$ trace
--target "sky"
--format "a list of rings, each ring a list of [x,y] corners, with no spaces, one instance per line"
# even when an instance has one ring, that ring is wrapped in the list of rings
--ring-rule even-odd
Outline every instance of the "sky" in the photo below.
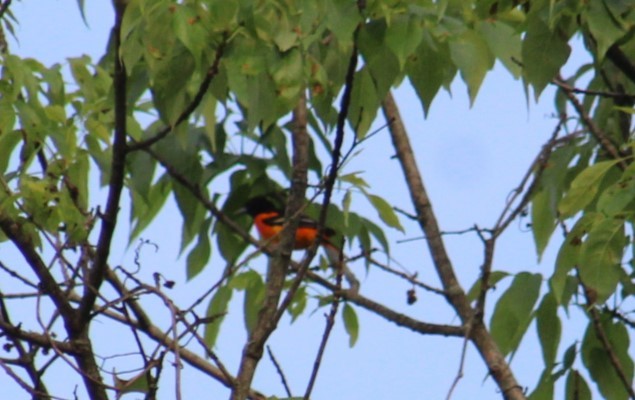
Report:
[[[494,224],[510,193],[516,186],[556,124],[552,114],[553,89],[548,87],[538,103],[528,103],[520,81],[514,81],[499,63],[487,77],[474,104],[470,109],[466,88],[457,77],[450,94],[443,92],[434,100],[429,117],[425,119],[415,94],[406,84],[395,91],[427,189],[443,231],[459,230],[475,226],[488,227]],[[360,336],[355,347],[351,348],[339,318],[328,347],[313,399],[444,398],[459,370],[462,344],[460,339],[418,335],[385,321],[359,308]],[[24,57],[34,57],[47,65],[66,62],[66,58],[87,54],[97,60],[104,50],[109,30],[113,20],[110,2],[86,2],[86,26],[82,21],[75,0],[54,0],[43,2],[23,1],[14,3],[11,8],[19,21],[16,32],[19,42],[11,41],[10,51]],[[215,281],[223,265],[219,257],[214,257],[203,273],[191,281],[185,281],[184,257],[178,259],[178,242],[172,233],[180,229],[180,218],[172,201],[142,237],[160,245],[158,251],[144,249],[143,260],[147,275],[156,270],[178,283],[172,294],[177,304],[187,305]],[[302,394],[324,326],[323,308],[291,324],[285,319],[269,342],[297,395]],[[401,209],[412,210],[398,163],[393,157],[389,135],[385,131],[364,143],[362,154],[350,163],[348,171],[361,171],[374,192]],[[362,281],[362,293],[427,322],[459,323],[443,299],[418,291],[419,302],[412,306],[405,305],[405,291],[410,287],[374,269],[366,275],[361,264],[353,266]],[[498,243],[493,269],[540,272],[546,280],[551,272],[558,243],[551,243],[539,265],[531,235],[525,225],[529,220],[515,221]],[[420,281],[439,286],[423,240],[397,242],[421,235],[413,222],[402,219],[407,235],[386,228],[396,261],[409,272],[418,271]],[[480,239],[473,234],[446,236],[447,249],[466,291],[478,276],[483,254]],[[454,392],[453,399],[500,398],[497,388],[486,376],[486,368],[474,348],[468,346],[463,377]],[[216,349],[232,371],[236,371],[245,335],[240,309],[242,301],[238,294],[223,327]],[[521,385],[534,388],[542,369],[542,361],[533,324],[511,365]],[[204,395],[222,399],[227,394],[219,385],[187,367],[183,372],[184,398]],[[283,395],[282,387],[270,361],[263,359],[252,387],[265,393]],[[119,230],[110,264],[132,264],[134,250],[127,246],[128,227],[124,223]],[[72,392],[63,378],[50,383],[52,391],[64,398],[72,398]],[[374,218],[376,213],[359,197],[352,203],[356,212]],[[580,336],[579,324],[563,334],[560,355],[573,339]],[[20,389],[8,384],[10,378],[0,372],[0,387],[15,391],[14,399],[27,398]],[[155,317],[164,324],[168,315],[163,306],[155,301]],[[115,337],[118,333],[108,329],[94,330],[97,338]],[[126,348],[119,340],[102,349],[106,353]],[[584,54],[577,48],[572,57],[578,65]],[[165,384],[162,398],[171,398],[170,383]],[[493,295],[499,296],[507,285],[502,283]],[[127,220],[126,200],[121,220]],[[71,371],[63,367],[59,371],[60,377]]]

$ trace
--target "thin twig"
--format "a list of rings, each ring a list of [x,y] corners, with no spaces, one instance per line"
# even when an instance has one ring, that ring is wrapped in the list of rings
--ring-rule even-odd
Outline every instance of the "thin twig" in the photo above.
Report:
[[[618,163],[621,169],[625,169],[628,164],[624,159],[624,155],[620,152],[615,144],[606,133],[597,126],[594,121],[585,110],[583,105],[571,91],[560,87],[560,89],[565,95],[578,114],[580,118],[591,134],[603,149],[607,152],[609,156],[615,160],[619,160]],[[562,77],[558,76],[554,81],[563,81]]]
[[[450,388],[446,397],[446,400],[450,400],[455,389],[458,385],[459,381],[461,380],[464,375],[464,369],[466,357],[467,349],[467,345],[469,342],[469,333],[467,333],[463,342],[460,360],[459,367],[457,374]]]
[[[624,98],[635,100],[635,95],[613,92],[593,90],[583,89],[577,88],[568,84],[566,81],[559,79],[554,79],[551,83],[556,86],[571,93],[588,95],[609,98],[615,98],[619,99]]]
[[[398,276],[403,279],[414,285],[436,294],[445,295],[444,291],[440,289],[434,287],[421,282],[416,279],[416,274],[410,274],[410,275],[400,271],[398,271],[379,261],[369,256],[367,259],[369,263],[376,266],[382,270],[391,274]]]
[[[293,397],[292,393],[289,386],[284,373],[279,363],[275,357],[269,345],[267,345],[266,348],[269,356],[281,380],[281,382],[284,388],[286,393],[289,398]]]
[[[314,363],[310,377],[303,399],[305,400],[309,400],[312,391],[316,381],[317,377],[327,344],[335,322],[335,317],[337,313],[340,301],[340,297],[337,291],[333,298],[330,311],[326,318],[326,324]],[[342,279],[343,271],[339,269],[336,280],[336,287],[341,290],[342,284]]]

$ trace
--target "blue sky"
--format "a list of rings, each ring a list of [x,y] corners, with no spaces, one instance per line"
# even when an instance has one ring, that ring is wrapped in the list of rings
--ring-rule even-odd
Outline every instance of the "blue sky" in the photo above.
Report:
[[[527,104],[521,81],[514,81],[498,63],[484,83],[474,105],[470,108],[466,89],[458,77],[452,87],[452,95],[441,93],[434,102],[428,119],[424,119],[416,96],[405,84],[395,94],[417,155],[419,166],[443,230],[458,230],[474,226],[489,227],[494,223],[512,189],[516,186],[556,124],[551,116],[553,91],[548,87],[538,104]],[[327,350],[313,399],[445,398],[458,370],[462,344],[460,339],[419,336],[359,309],[360,339],[351,350],[340,319]],[[10,52],[27,57],[35,57],[45,64],[64,63],[66,58],[88,53],[95,61],[102,54],[113,18],[109,2],[85,2],[88,27],[82,22],[75,0],[57,0],[44,2],[15,2],[11,7],[20,23],[15,30],[20,43],[10,43]],[[214,257],[207,269],[190,283],[185,281],[184,258],[178,259],[178,242],[174,236],[181,223],[177,212],[171,204],[143,236],[161,246],[158,253],[146,249],[143,254],[148,277],[155,269],[178,282],[173,294],[178,304],[187,305],[215,280],[223,266],[220,258]],[[324,326],[323,310],[310,314],[290,325],[286,320],[269,342],[298,396],[303,391]],[[364,152],[347,167],[349,171],[363,171],[374,192],[402,209],[412,209],[397,161],[391,158],[393,153],[387,131],[364,143]],[[361,264],[353,266],[362,280],[362,292],[408,314],[429,322],[458,323],[444,300],[418,291],[419,300],[413,307],[405,304],[407,285],[373,269],[366,276]],[[516,221],[498,242],[494,269],[540,272],[547,279],[550,273],[557,245],[551,244],[539,266],[530,233],[523,227],[528,221]],[[410,272],[418,271],[420,280],[439,287],[423,240],[397,244],[398,240],[420,236],[417,226],[403,219],[407,235],[385,228],[392,243],[393,257]],[[446,245],[462,284],[467,290],[478,275],[483,252],[480,240],[473,234],[446,237]],[[500,398],[498,391],[486,374],[486,368],[473,348],[468,347],[464,376],[454,393],[453,399],[481,398]],[[216,350],[235,373],[245,336],[239,296],[235,296],[234,306],[225,322]],[[520,384],[533,388],[541,371],[542,361],[532,326],[512,365]],[[217,383],[186,367],[183,377],[185,397],[223,392]],[[253,386],[266,393],[283,395],[282,388],[270,362],[264,359]],[[128,230],[125,224],[117,231],[118,239],[110,264],[131,264],[134,254],[126,245]],[[72,391],[63,378],[50,383],[51,389],[64,398],[72,398]],[[361,197],[354,200],[353,206],[357,212],[371,217],[376,214]],[[156,318],[166,327],[167,314],[160,302],[155,302]],[[575,326],[563,337],[560,352],[578,333]],[[124,351],[125,347],[119,341],[102,348],[103,352]],[[97,337],[111,337],[118,332],[93,328]],[[0,387],[6,387],[8,378],[0,373]],[[163,398],[171,398],[168,378]],[[584,52],[574,51],[573,58],[579,62]],[[17,398],[25,398],[20,389],[13,388]],[[127,220],[128,214],[124,206],[121,220]],[[503,283],[493,296],[498,296],[505,287]],[[62,368],[59,374],[69,373],[69,369]]]

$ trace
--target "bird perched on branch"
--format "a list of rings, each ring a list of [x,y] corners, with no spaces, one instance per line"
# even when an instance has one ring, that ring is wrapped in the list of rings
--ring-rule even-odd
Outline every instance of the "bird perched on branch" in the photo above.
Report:
[[[285,224],[284,212],[279,209],[270,199],[265,196],[258,196],[249,199],[245,204],[244,209],[246,213],[252,217],[257,230],[262,240],[270,241],[274,243],[278,241],[277,237],[283,229]],[[328,259],[332,266],[341,268],[343,273],[351,288],[356,291],[359,289],[359,282],[345,264],[342,255],[341,248],[332,243],[331,239],[336,233],[333,229],[326,227],[323,230],[323,234],[320,240],[320,244],[325,251]],[[318,222],[315,220],[305,215],[300,215],[298,223],[298,227],[295,234],[294,250],[307,249],[317,240],[318,234]]]

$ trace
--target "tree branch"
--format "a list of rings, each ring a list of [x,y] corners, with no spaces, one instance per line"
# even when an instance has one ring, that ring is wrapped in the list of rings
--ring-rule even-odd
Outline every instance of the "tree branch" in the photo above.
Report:
[[[517,400],[526,398],[521,387],[516,380],[503,355],[482,322],[474,318],[474,311],[471,307],[464,291],[458,282],[444,245],[439,227],[415,160],[403,122],[390,91],[383,102],[383,111],[387,120],[392,121],[389,128],[394,146],[403,171],[413,204],[419,218],[419,225],[426,236],[429,250],[432,256],[435,268],[442,283],[447,301],[452,305],[461,319],[464,325],[469,326],[470,338],[477,348],[488,367],[494,379],[501,390],[508,399]]]
[[[127,0],[117,0],[113,2],[115,10],[115,24],[112,30],[112,35],[115,39],[114,54],[114,75],[113,79],[114,95],[114,135],[108,196],[106,203],[105,210],[101,217],[102,224],[96,248],[93,264],[89,271],[82,300],[79,307],[80,321],[76,329],[87,329],[90,316],[107,269],[107,263],[111,248],[111,244],[117,222],[117,216],[124,183],[126,152],[126,121],[128,113],[126,96],[127,86],[127,77],[125,67],[120,57],[121,37],[121,26]]]

